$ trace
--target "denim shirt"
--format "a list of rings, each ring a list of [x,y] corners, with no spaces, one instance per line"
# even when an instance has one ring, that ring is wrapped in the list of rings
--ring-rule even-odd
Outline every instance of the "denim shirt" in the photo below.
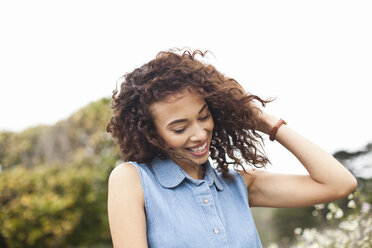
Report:
[[[233,181],[223,178],[221,173],[214,169],[208,161],[202,166],[206,166],[204,180],[193,179],[171,159],[162,160],[156,157],[150,164],[139,164],[135,162],[129,162],[139,170],[145,202],[147,240],[149,248],[174,248],[178,247],[207,248],[235,248],[262,247],[251,213],[248,203],[248,194],[245,182],[239,173],[230,168],[230,173],[235,177]]]

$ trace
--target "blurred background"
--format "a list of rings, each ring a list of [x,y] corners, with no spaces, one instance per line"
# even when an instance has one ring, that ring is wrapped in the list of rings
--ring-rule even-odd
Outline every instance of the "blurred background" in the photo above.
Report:
[[[208,50],[212,52],[205,60],[226,75],[235,79],[248,91],[265,98],[274,97],[275,101],[267,105],[266,110],[286,120],[290,126],[334,155],[359,179],[358,190],[343,200],[302,209],[284,209],[254,208],[253,212],[264,247],[366,247],[372,247],[372,218],[371,214],[372,192],[372,124],[370,88],[372,80],[372,3],[367,1],[221,1],[86,1],[0,1],[0,3],[0,224],[0,247],[112,247],[107,220],[107,179],[110,172],[120,160],[118,151],[104,130],[110,115],[110,97],[120,77],[154,58],[157,52],[175,47]],[[272,163],[266,169],[274,172],[303,174],[307,173],[292,155],[275,142],[265,141],[265,150]]]

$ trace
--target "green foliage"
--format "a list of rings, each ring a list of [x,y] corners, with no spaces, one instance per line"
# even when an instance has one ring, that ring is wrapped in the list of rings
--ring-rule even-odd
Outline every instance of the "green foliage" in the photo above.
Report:
[[[273,218],[272,223],[275,229],[279,231],[279,236],[282,243],[287,244],[293,237],[293,230],[297,227],[312,227],[318,224],[316,220],[312,216],[312,208],[292,208],[290,209],[284,208],[273,209]]]
[[[6,171],[0,175],[0,189],[2,193],[0,197],[1,207],[0,216],[2,233],[10,247],[63,247],[69,245],[88,245],[105,241],[110,243],[110,237],[107,222],[107,212],[106,208],[108,171],[112,169],[88,164],[79,164],[64,167],[56,166],[36,166],[31,170],[19,167]]]
[[[111,112],[109,105],[110,101],[107,97],[92,103],[72,115],[67,119],[59,122],[52,126],[39,126],[27,129],[19,133],[7,132],[0,133],[0,163],[5,169],[19,165],[30,168],[35,165],[43,164],[68,163],[72,163],[86,157],[96,156],[101,153],[111,154],[117,158],[119,158],[117,150],[114,144],[106,132],[106,125],[109,120]]]
[[[52,126],[39,126],[27,129],[20,133],[6,132],[0,133],[0,160],[3,170],[0,174],[0,239],[3,237],[9,247],[111,247],[111,242],[107,217],[107,180],[110,172],[120,158],[116,147],[106,132],[105,127],[110,115],[109,100],[104,98],[91,104],[75,113],[69,118],[59,122]]]

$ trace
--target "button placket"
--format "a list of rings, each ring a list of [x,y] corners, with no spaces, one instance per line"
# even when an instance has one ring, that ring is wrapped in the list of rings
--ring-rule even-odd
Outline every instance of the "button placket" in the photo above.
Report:
[[[209,233],[214,236],[213,242],[219,245],[215,247],[229,247],[229,245],[224,227],[222,222],[218,214],[217,207],[216,207],[213,195],[212,190],[217,190],[213,187],[210,187],[205,181],[198,186],[200,187],[195,188],[199,197],[198,198],[199,206],[201,207],[206,218],[206,225],[208,225]]]

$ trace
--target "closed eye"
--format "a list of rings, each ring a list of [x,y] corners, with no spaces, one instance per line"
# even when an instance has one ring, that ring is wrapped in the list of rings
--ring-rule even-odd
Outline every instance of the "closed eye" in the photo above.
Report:
[[[186,129],[186,126],[185,128],[174,130],[172,130],[174,133],[179,134],[183,133]],[[200,117],[199,120],[202,121],[207,120],[210,116],[210,114],[207,114],[207,115]]]
[[[172,129],[173,132],[179,134],[185,131],[185,128],[181,128],[183,129],[173,130]]]
[[[205,120],[209,118],[210,116],[208,113],[207,115],[200,118],[198,119],[201,120]]]

